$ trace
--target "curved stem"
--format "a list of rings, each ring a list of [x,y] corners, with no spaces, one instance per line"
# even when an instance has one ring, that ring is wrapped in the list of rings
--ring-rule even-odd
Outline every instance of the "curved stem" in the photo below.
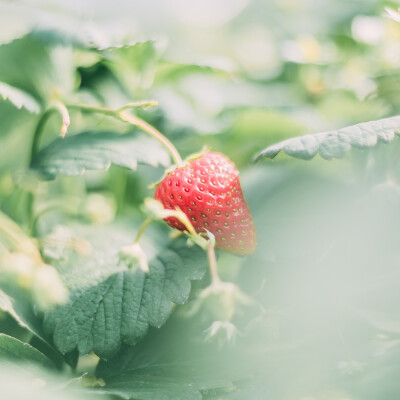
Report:
[[[215,250],[213,244],[209,240],[207,247],[207,251],[209,264],[209,268],[211,277],[211,286],[213,286],[217,285],[221,283],[221,280],[218,273],[217,264],[215,253]]]
[[[101,106],[96,106],[81,104],[72,104],[67,106],[68,109],[74,109],[86,112],[97,113],[114,117],[117,115],[117,111],[113,109]]]
[[[60,114],[62,121],[60,132],[61,137],[64,137],[70,124],[70,120],[68,111],[64,104],[58,101],[56,101],[42,114],[36,126],[33,136],[30,155],[29,164],[32,164],[33,160],[35,156],[38,152],[40,147],[40,143],[45,126],[52,114],[56,112]],[[29,192],[27,197],[28,223],[32,228],[34,219],[33,215],[34,201],[34,194],[31,192]]]
[[[119,114],[119,119],[123,121],[127,122],[138,127],[159,141],[170,153],[176,165],[179,166],[183,164],[182,158],[175,147],[164,135],[151,125],[136,116],[130,115],[124,112]]]
[[[142,119],[136,116],[130,115],[126,111],[132,108],[141,108],[158,104],[156,102],[146,101],[147,102],[130,103],[118,109],[112,109],[107,107],[76,104],[66,106],[71,109],[78,109],[78,110],[106,115],[138,127],[160,142],[169,152],[176,165],[179,166],[183,164],[182,158],[172,142],[167,139],[162,133]]]
[[[146,219],[141,226],[136,236],[135,241],[134,243],[137,244],[142,236],[144,232],[149,225],[152,221],[152,218],[148,217]]]
[[[32,162],[33,158],[38,151],[40,146],[40,142],[44,128],[47,122],[53,113],[58,112],[62,119],[62,123],[61,127],[60,134],[63,138],[66,135],[68,127],[70,124],[70,120],[68,111],[64,104],[60,103],[61,102],[56,102],[43,113],[39,120],[34,132],[33,140],[31,150],[31,157],[30,161]]]
[[[42,115],[36,127],[34,132],[32,145],[31,148],[31,157],[30,161],[32,161],[34,157],[34,156],[38,151],[41,137],[44,130],[44,127],[51,115],[55,110],[51,108],[45,111]]]

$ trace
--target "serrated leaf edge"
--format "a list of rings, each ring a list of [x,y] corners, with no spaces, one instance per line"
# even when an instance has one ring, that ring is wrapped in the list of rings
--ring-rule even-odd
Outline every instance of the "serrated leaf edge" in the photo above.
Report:
[[[378,142],[387,143],[391,142],[396,135],[400,135],[400,116],[397,116],[378,120],[360,123],[336,130],[319,133],[305,135],[288,139],[268,147],[255,156],[254,161],[256,162],[263,158],[267,158],[274,159],[282,150],[288,155],[297,158],[308,160],[312,159],[317,154],[327,160],[334,158],[342,158],[352,148],[356,148],[363,149],[375,146]],[[337,146],[334,152],[327,147],[328,141],[337,141]],[[361,133],[355,133],[358,129]]]

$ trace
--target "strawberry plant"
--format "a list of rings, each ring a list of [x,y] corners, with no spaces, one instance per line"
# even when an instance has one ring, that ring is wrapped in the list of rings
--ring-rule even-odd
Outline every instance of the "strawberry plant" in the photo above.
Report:
[[[399,326],[397,315],[399,176],[400,99],[398,93],[400,18],[398,12],[367,2],[361,7],[343,2],[332,5],[248,1],[220,2],[155,2],[155,6],[99,2],[94,9],[82,3],[59,2],[51,6],[42,2],[0,2],[0,382],[2,399],[124,399],[129,400],[396,399],[400,393],[398,382]]]

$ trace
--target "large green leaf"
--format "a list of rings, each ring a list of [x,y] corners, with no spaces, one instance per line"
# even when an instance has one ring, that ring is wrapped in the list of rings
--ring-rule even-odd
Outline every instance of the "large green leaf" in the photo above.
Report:
[[[200,390],[199,385],[194,385],[185,373],[187,370],[187,365],[177,369],[173,364],[168,364],[161,367],[138,368],[132,373],[125,373],[113,378],[108,381],[106,387],[99,390],[94,390],[94,392],[113,395],[117,395],[125,399],[156,400],[173,400],[177,399],[194,400],[201,400],[202,396]]]
[[[184,239],[173,241],[150,262],[150,273],[130,269],[120,262],[118,255],[121,246],[125,245],[127,239],[122,237],[118,230],[109,227],[107,236],[97,228],[92,228],[92,233],[98,233],[98,241],[92,239],[93,251],[90,256],[77,256],[65,259],[65,257],[54,263],[72,291],[70,300],[67,304],[51,310],[45,317],[45,328],[48,333],[53,335],[54,342],[59,351],[65,354],[77,348],[82,355],[93,351],[102,358],[109,358],[118,351],[122,343],[134,344],[146,334],[149,326],[160,327],[165,323],[172,309],[172,303],[184,303],[188,298],[191,286],[190,280],[201,278],[204,274],[206,262],[203,251],[196,247],[189,249]]]
[[[50,368],[55,367],[52,363],[45,355],[35,348],[30,345],[19,340],[13,337],[0,333],[0,360],[4,360],[13,363],[19,364],[21,363],[30,365],[39,366]]]
[[[165,327],[158,331],[153,329],[149,334],[137,347],[124,347],[115,357],[108,361],[101,360],[95,374],[105,380],[106,385],[94,392],[106,393],[120,396],[126,399],[151,400],[173,400],[177,399],[194,400],[203,399],[202,395],[210,391],[224,393],[233,391],[236,387],[232,382],[239,378],[246,378],[250,372],[240,364],[230,363],[231,357],[228,350],[217,348],[216,344],[204,343],[201,337],[201,330],[194,320],[177,318],[170,319]]]
[[[32,162],[31,167],[48,179],[52,179],[59,175],[66,175],[70,176],[83,174],[88,169],[107,169],[113,164],[129,168],[135,170],[139,164],[148,164],[154,166],[162,165],[166,167],[169,163],[169,156],[166,150],[155,140],[132,133],[120,134],[113,132],[84,132],[79,134],[56,139],[36,155]]]
[[[352,147],[356,148],[363,149],[375,146],[379,141],[385,143],[392,141],[396,134],[400,134],[400,116],[357,124],[342,129],[298,137],[289,139],[268,147],[256,156],[256,160],[266,157],[272,159],[283,150],[287,154],[294,157],[309,160],[318,153],[325,159],[338,158],[342,158]]]

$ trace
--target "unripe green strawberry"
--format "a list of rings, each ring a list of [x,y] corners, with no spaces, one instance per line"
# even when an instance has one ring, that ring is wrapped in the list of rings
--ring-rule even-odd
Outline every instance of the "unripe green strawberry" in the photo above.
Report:
[[[158,186],[155,192],[155,199],[160,201],[166,209],[181,209],[187,216],[198,233],[209,231],[215,236],[216,246],[226,251],[242,255],[252,253],[256,247],[256,234],[252,217],[243,195],[239,179],[239,173],[235,166],[228,158],[221,154],[212,152],[206,152],[197,158],[190,161],[183,167],[178,167],[168,174]],[[172,216],[165,220],[169,225],[182,231],[186,230],[185,226],[177,219]]]

